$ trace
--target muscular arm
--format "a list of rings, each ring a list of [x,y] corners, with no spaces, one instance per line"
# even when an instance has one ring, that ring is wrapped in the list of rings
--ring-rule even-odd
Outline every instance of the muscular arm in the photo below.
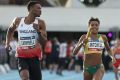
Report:
[[[6,38],[6,47],[8,47],[11,40],[13,36],[15,30],[17,26],[16,23],[18,22],[18,18],[15,18],[11,24],[7,31]]]
[[[43,20],[39,20],[39,33],[38,31],[39,36],[39,40],[42,45],[43,46],[44,46],[47,40],[47,35],[45,22]]]
[[[113,53],[108,43],[108,40],[106,36],[104,35],[102,35],[102,36],[104,40],[104,44],[107,51],[109,55],[112,59],[114,58]]]
[[[84,43],[83,42],[83,38],[84,40],[86,36],[84,35],[82,35],[79,40],[76,46],[73,50],[73,55],[76,55],[79,51],[81,47],[82,47]]]

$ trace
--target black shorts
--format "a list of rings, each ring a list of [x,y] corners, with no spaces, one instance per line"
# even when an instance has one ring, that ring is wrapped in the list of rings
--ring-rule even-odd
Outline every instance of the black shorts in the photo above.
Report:
[[[66,58],[59,58],[59,67],[64,67],[66,63],[64,62],[66,62]]]
[[[19,73],[21,73],[19,72],[25,69],[27,69],[29,71],[30,79],[31,80],[42,80],[41,68],[40,67],[40,62],[38,58],[17,58],[17,61]]]

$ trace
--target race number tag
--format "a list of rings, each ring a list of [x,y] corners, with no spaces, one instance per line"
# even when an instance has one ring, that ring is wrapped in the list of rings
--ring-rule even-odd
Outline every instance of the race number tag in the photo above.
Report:
[[[89,42],[88,45],[89,49],[90,48],[103,49],[104,47],[104,43],[102,42]]]
[[[29,46],[27,47],[31,46],[34,46],[35,44],[35,36],[30,36],[32,37],[20,37],[20,41],[19,45],[22,46]]]

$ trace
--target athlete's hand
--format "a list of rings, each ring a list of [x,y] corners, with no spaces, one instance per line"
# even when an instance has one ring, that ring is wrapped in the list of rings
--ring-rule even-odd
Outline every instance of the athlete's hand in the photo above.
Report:
[[[7,45],[6,43],[5,47],[6,49],[9,48],[10,45]]]
[[[10,51],[11,50],[11,46],[6,44],[5,46],[6,50]]]
[[[119,70],[118,68],[113,67],[113,71],[116,72],[120,71]]]
[[[113,64],[117,61],[116,60],[113,56],[112,60],[112,64]]]
[[[115,65],[113,63],[112,66],[114,72],[118,72],[119,70],[119,66],[117,67],[113,66]]]
[[[91,34],[92,27],[90,26],[89,26],[86,36],[87,40],[88,38]]]

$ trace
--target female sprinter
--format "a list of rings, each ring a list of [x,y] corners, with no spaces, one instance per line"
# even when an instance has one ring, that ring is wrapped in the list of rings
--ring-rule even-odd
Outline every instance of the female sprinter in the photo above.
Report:
[[[73,51],[73,55],[76,55],[82,46],[84,47],[84,54],[83,67],[84,69],[83,70],[84,80],[102,80],[104,73],[104,67],[102,61],[102,53],[104,46],[108,52],[108,53],[112,59],[112,62],[115,62],[115,60],[112,53],[108,43],[108,40],[106,36],[102,34],[98,34],[99,26],[100,26],[100,22],[98,18],[92,18],[94,17],[90,18],[89,22],[88,23],[88,30],[87,34],[82,35],[79,40],[76,47],[75,47]]]

